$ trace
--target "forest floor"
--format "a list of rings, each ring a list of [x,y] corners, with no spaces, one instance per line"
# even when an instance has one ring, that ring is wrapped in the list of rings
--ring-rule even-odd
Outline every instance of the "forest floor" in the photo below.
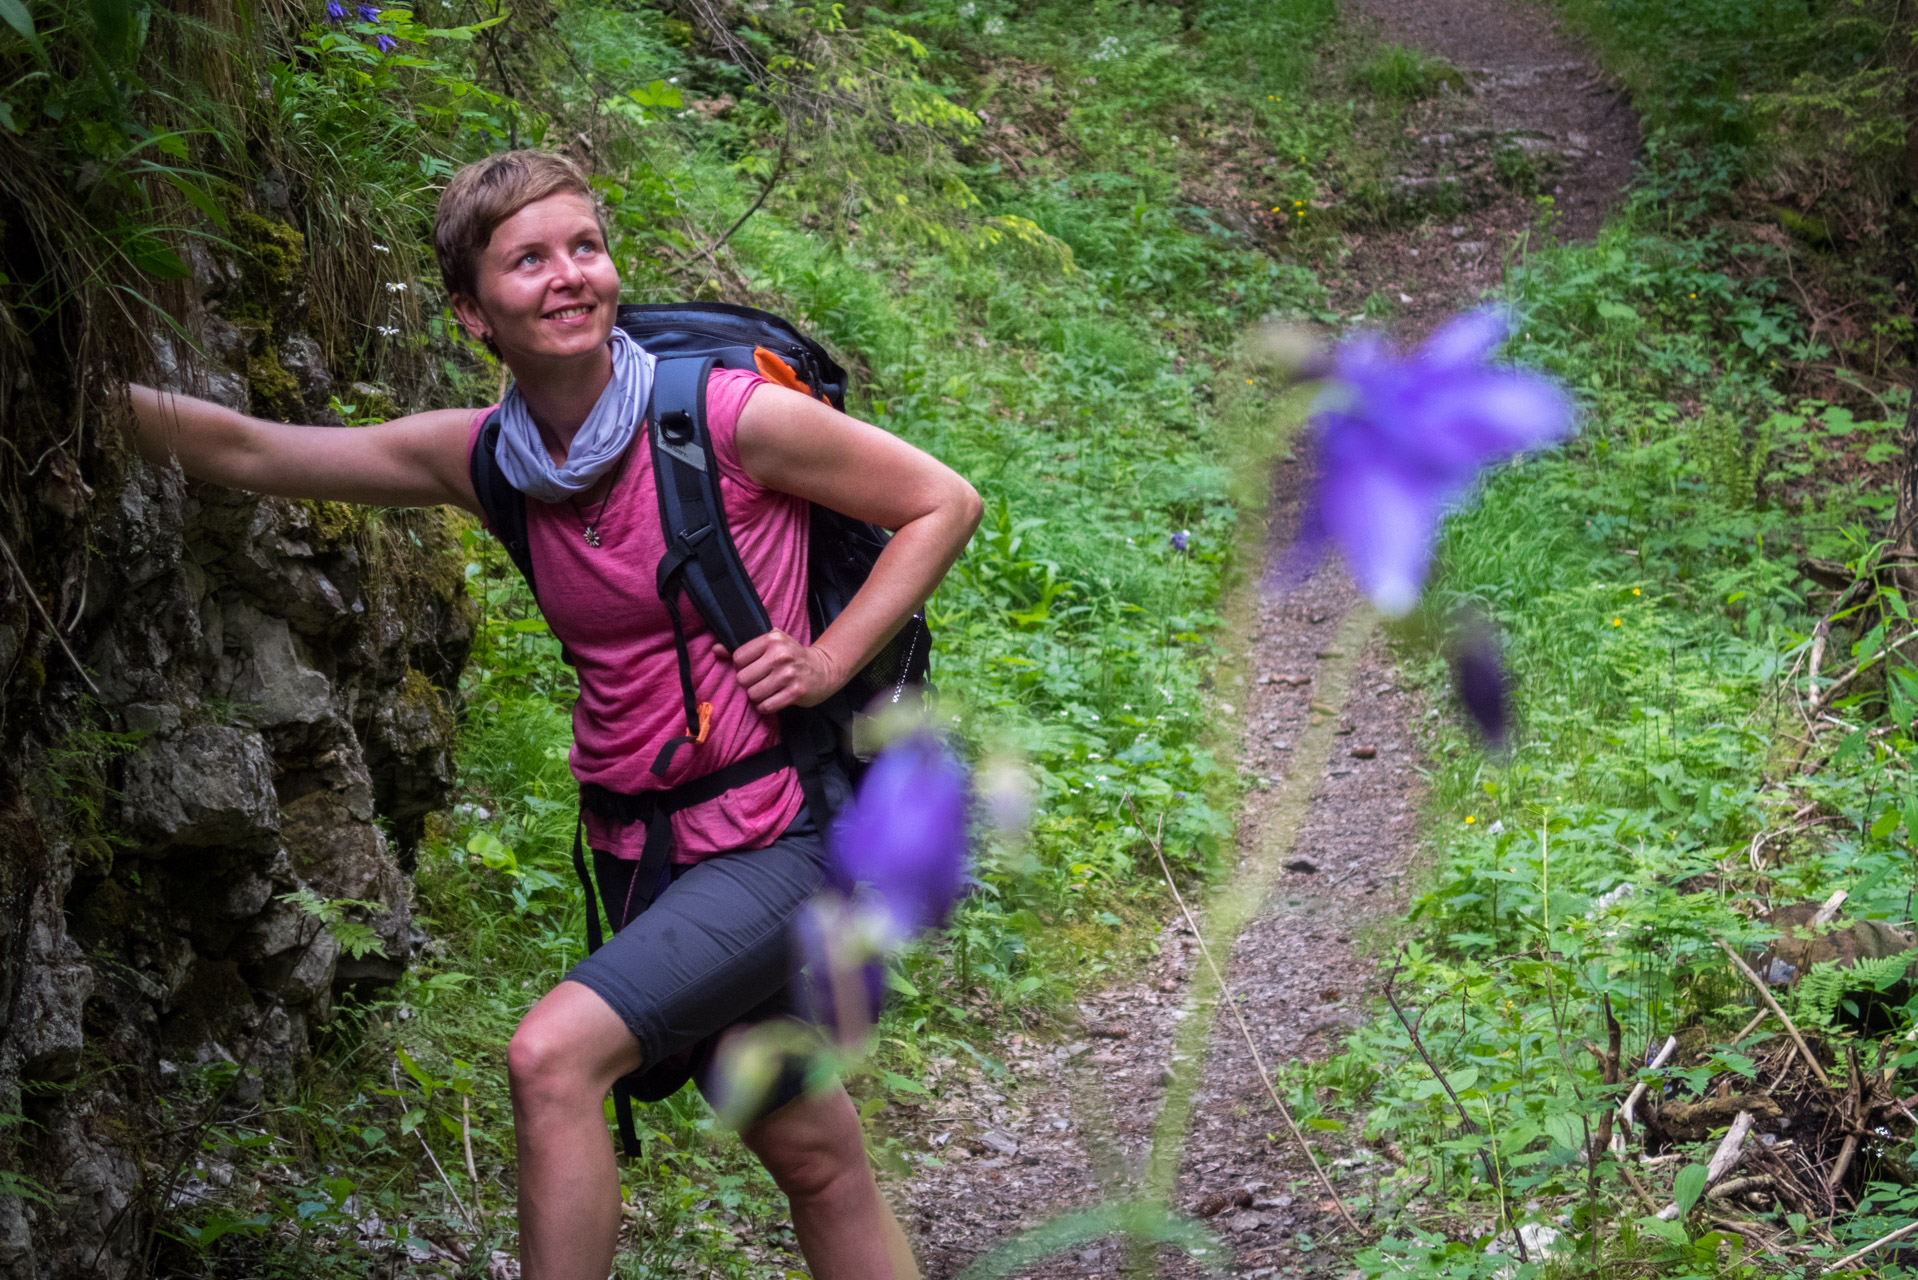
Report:
[[[1209,945],[1267,1072],[1328,1055],[1378,994],[1381,939],[1404,910],[1418,846],[1422,787],[1417,696],[1401,687],[1375,618],[1344,573],[1329,565],[1299,590],[1269,599],[1248,583],[1241,602],[1243,654],[1222,673],[1220,712],[1237,718],[1240,770],[1259,779],[1239,821],[1239,864],[1196,910],[1204,942],[1176,915],[1164,925],[1158,958],[1130,981],[1090,995],[1059,1035],[1012,1036],[1003,1047],[1004,1075],[942,1061],[939,1100],[892,1127],[895,1141],[933,1153],[940,1163],[887,1186],[933,1280],[952,1276],[987,1249],[1065,1212],[1145,1197],[1208,1220],[1230,1253],[1229,1270],[1248,1277],[1348,1275],[1356,1240],[1274,1110],[1237,1019],[1224,1015],[1202,949]],[[1595,62],[1536,8],[1509,0],[1363,0],[1362,12],[1385,39],[1446,60],[1465,84],[1409,106],[1387,183],[1432,201],[1431,213],[1353,235],[1326,279],[1335,307],[1351,315],[1383,297],[1386,313],[1369,316],[1406,341],[1479,298],[1536,236],[1590,238],[1630,177],[1639,137],[1635,115]],[[1365,1200],[1391,1155],[1329,1133],[1316,1136],[1326,1172],[1346,1200]],[[1021,1270],[1026,1274],[1099,1280],[1131,1269],[1122,1244],[1088,1239]],[[1298,518],[1309,469],[1290,455],[1276,465],[1266,546],[1283,546]],[[1535,187],[1494,180],[1492,159],[1502,150],[1529,157]]]

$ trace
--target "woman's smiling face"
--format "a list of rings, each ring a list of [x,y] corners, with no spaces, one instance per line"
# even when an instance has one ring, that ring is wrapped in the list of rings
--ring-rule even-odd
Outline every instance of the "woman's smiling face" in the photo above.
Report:
[[[567,362],[590,354],[610,340],[621,284],[592,204],[582,196],[563,192],[528,204],[496,227],[479,261],[476,282],[478,297],[455,296],[454,309],[468,329],[491,338],[508,367]]]

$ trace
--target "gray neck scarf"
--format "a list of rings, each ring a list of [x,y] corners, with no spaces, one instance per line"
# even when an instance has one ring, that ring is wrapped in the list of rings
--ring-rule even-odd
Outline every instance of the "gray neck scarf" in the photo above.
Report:
[[[617,326],[611,336],[612,378],[569,445],[565,463],[555,466],[515,382],[507,392],[500,409],[502,427],[496,450],[496,461],[509,483],[527,496],[555,504],[587,490],[613,466],[631,442],[649,405],[656,359]]]

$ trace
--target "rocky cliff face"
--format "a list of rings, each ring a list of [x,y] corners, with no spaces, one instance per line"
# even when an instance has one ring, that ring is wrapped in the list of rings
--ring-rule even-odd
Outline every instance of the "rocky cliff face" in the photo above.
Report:
[[[153,1206],[187,1193],[176,1176],[204,1118],[283,1090],[342,996],[395,980],[415,948],[406,869],[427,815],[445,802],[452,775],[452,690],[473,635],[457,544],[443,511],[365,511],[222,491],[128,459],[108,445],[75,457],[56,451],[0,521],[17,565],[0,565],[0,840],[0,1011],[0,1109],[11,1154],[0,1167],[0,1277],[119,1277],[141,1274]],[[210,360],[175,342],[159,362],[175,385],[267,416],[327,421],[333,383],[319,343],[306,331],[301,239],[285,224],[248,214],[234,259],[200,254],[184,311]],[[315,911],[325,902],[368,944],[346,955]],[[394,397],[382,387],[356,387],[359,398]]]

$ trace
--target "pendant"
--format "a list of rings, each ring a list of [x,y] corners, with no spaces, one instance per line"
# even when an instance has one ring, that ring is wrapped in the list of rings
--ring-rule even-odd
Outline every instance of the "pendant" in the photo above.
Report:
[[[590,548],[599,548],[601,544],[601,538],[596,528],[590,524],[583,527],[582,535],[585,542]]]

